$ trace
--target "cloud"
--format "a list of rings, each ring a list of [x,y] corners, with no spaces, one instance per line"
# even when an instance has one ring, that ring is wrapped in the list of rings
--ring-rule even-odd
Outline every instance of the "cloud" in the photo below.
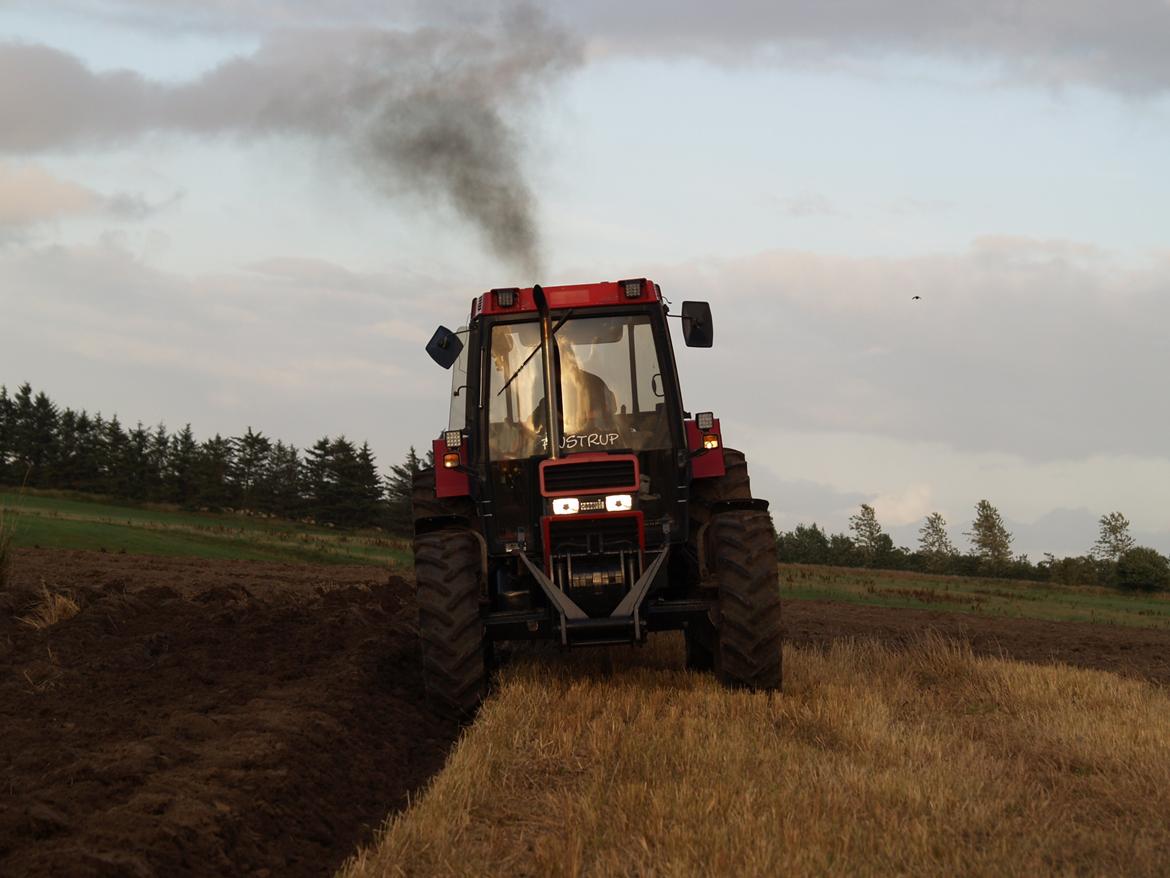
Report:
[[[423,346],[428,340],[430,334],[414,324],[396,319],[392,319],[375,324],[369,327],[368,331],[386,338],[418,345]]]
[[[910,485],[903,490],[881,494],[872,501],[875,512],[883,524],[902,525],[918,522],[932,511],[933,491],[929,484],[919,483]]]
[[[160,203],[152,203],[143,196],[127,193],[103,194],[73,181],[60,178],[37,164],[14,164],[0,161],[0,231],[7,230],[13,233],[44,223],[89,215],[101,215],[124,220],[140,220],[152,215],[177,200],[177,196]]]
[[[975,241],[966,251],[899,258],[862,258],[798,251],[771,251],[737,259],[708,260],[661,267],[653,273],[670,298],[712,300],[717,328],[715,350],[702,354],[705,368],[692,376],[694,389],[753,414],[754,421],[808,431],[840,431],[940,443],[970,451],[1011,453],[1038,461],[1103,453],[1165,456],[1170,412],[1151,392],[1149,380],[1165,371],[1165,327],[1170,324],[1170,258],[1158,255],[1139,265],[1126,264],[1114,255],[1077,242],[990,237]],[[730,387],[711,376],[739,375]]]
[[[247,270],[192,276],[154,269],[112,238],[87,246],[32,246],[0,252],[4,319],[0,323],[0,383],[12,386],[28,379],[63,405],[120,414],[127,421],[191,423],[201,437],[218,431],[234,436],[248,424],[302,446],[327,432],[369,439],[384,461],[397,461],[410,444],[421,445],[446,424],[448,376],[427,359],[421,342],[367,330],[387,321],[405,326],[429,326],[437,300],[465,302],[464,293],[432,284],[428,298],[418,297],[413,276],[388,271],[369,275],[325,263],[317,267],[325,278],[349,277],[346,288]],[[270,265],[297,266],[302,260],[276,258]]]
[[[813,192],[807,192],[789,196],[779,197],[774,200],[784,214],[794,218],[801,218],[835,216],[841,214],[826,196]]]
[[[0,227],[18,227],[94,212],[103,200],[98,193],[76,183],[58,178],[44,169],[34,165],[17,166],[0,162]]]
[[[1131,0],[1115,5],[1068,0],[984,0],[978,3],[949,0],[848,0],[822,4],[811,0],[725,0],[717,5],[701,0],[643,0],[639,2],[554,0],[543,7],[579,34],[593,57],[615,55],[672,58],[700,58],[725,65],[770,64],[802,68],[847,67],[872,72],[873,64],[899,57],[967,64],[994,71],[1020,82],[1045,88],[1084,84],[1135,97],[1164,94],[1170,86],[1170,5],[1163,0]],[[505,4],[462,0],[340,0],[326,4],[309,0],[286,0],[282,2],[174,0],[163,5],[151,0],[66,0],[61,5],[86,15],[96,11],[127,26],[170,32],[238,32],[266,34],[285,29],[332,27],[401,27],[405,25],[483,21]]]
[[[1018,80],[1045,86],[1088,84],[1126,94],[1155,95],[1170,89],[1170,5],[1162,0],[1134,0],[1112,5],[1064,0],[985,0],[981,3],[928,0],[842,0],[828,4],[801,0],[730,0],[714,5],[702,0],[648,0],[635,4],[606,0],[590,3],[565,3],[559,4],[567,19],[590,36],[594,51],[704,57],[723,64],[770,63],[802,66],[849,63],[898,55],[993,66]]]
[[[142,194],[121,192],[103,197],[103,209],[110,217],[121,220],[138,221],[152,217],[181,201],[184,196],[182,192],[176,192],[166,198],[156,201],[152,201]]]
[[[353,29],[284,30],[267,35],[255,53],[226,61],[194,81],[175,84],[155,81],[129,70],[94,72],[66,52],[43,46],[0,43],[0,153],[21,154],[127,143],[158,130],[201,136],[306,137],[335,149],[334,159],[362,169],[376,187],[389,194],[412,193],[424,200],[442,198],[476,227],[495,254],[535,274],[541,257],[533,194],[522,165],[525,141],[515,124],[517,114],[556,77],[576,64],[578,53],[572,41],[533,10],[508,7],[487,21],[403,30]]]

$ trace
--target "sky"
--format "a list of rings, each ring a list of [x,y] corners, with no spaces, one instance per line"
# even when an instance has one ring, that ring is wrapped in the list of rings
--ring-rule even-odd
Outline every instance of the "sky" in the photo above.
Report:
[[[913,546],[925,515],[939,510],[960,548],[979,499],[993,501],[1014,533],[1017,553],[1084,554],[1104,512],[1123,511],[1139,541],[1170,553],[1170,409],[1164,392],[1170,365],[1170,2],[845,0],[834,4],[752,0],[541,3],[195,0],[64,0],[53,5],[11,0],[0,7],[0,384],[30,382],[64,406],[234,436],[249,426],[304,447],[327,432],[368,440],[386,466],[445,427],[449,378],[421,350],[436,324],[461,325],[472,297],[490,287],[653,277],[670,300],[709,299],[715,315],[715,348],[678,351],[687,408],[717,412],[729,444],[747,452],[756,494],[769,499],[779,528],[811,521],[842,532],[859,503],[870,502],[898,544]]]

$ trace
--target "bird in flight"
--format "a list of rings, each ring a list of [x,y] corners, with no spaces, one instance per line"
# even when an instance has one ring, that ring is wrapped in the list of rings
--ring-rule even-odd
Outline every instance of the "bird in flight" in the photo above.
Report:
[[[918,295],[914,295],[913,297],[912,295],[912,300],[920,300],[922,296]]]

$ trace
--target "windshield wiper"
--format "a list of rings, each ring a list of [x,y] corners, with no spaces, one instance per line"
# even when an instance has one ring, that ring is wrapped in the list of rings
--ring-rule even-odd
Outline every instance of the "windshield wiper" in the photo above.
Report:
[[[512,375],[497,394],[497,396],[501,395],[510,385],[536,354],[542,350],[543,346],[543,339],[533,350]],[[552,329],[550,337],[555,337],[557,332],[572,315],[575,312],[570,308]]]

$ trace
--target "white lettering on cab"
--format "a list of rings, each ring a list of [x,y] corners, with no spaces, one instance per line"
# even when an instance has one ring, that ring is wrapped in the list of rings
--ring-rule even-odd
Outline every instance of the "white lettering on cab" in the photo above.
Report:
[[[615,432],[606,433],[594,432],[585,434],[567,435],[562,437],[561,444],[562,449],[570,450],[599,447],[608,447],[617,443],[621,435]]]

